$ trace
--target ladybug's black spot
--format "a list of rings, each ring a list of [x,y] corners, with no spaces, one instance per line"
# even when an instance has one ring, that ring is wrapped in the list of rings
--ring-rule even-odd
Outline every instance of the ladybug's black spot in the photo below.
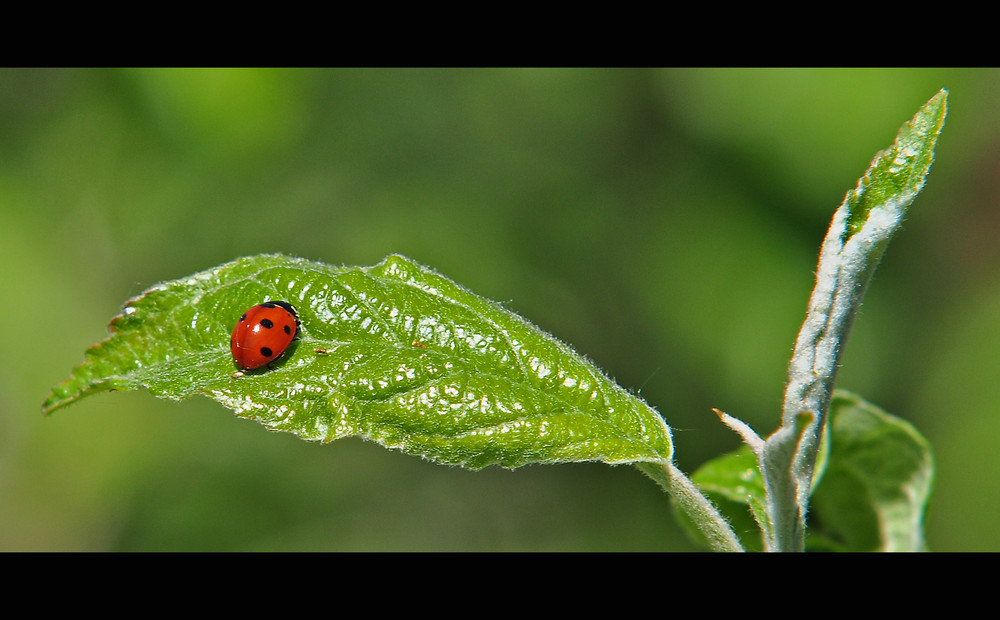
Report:
[[[270,329],[274,327],[274,323],[269,319],[265,318],[260,321],[260,325],[265,328]]]
[[[266,358],[270,358],[273,354],[272,350],[268,347],[262,347],[260,350],[261,355]]]
[[[291,334],[291,330],[290,326],[286,324],[286,325],[283,326],[283,330],[285,333],[290,335]]]
[[[245,320],[247,315],[246,313],[243,313],[239,320],[239,322],[241,322]]]

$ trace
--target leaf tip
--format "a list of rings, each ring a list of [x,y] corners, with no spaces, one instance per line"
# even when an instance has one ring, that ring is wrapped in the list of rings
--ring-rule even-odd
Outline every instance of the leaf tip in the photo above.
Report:
[[[859,180],[856,188],[848,192],[845,200],[848,210],[844,241],[856,234],[867,224],[872,213],[878,211],[886,212],[885,205],[891,205],[899,214],[892,217],[894,224],[888,228],[893,229],[917,194],[922,190],[934,158],[934,150],[946,118],[948,90],[942,88],[923,105],[912,118],[901,126],[892,145],[876,154],[863,177]]]
[[[75,397],[56,393],[58,388],[53,388],[41,405],[41,412],[43,416],[49,416],[53,411],[66,405],[74,401]]]
[[[939,103],[942,107],[946,108],[946,104],[949,91],[945,88],[941,88],[929,101],[929,103]]]

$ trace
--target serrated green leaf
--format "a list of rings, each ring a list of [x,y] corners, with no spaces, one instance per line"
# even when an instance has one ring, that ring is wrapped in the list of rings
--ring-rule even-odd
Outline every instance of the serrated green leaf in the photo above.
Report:
[[[47,397],[42,410],[47,413],[94,392],[146,388],[156,396],[178,400],[200,393],[273,430],[290,431],[305,439],[327,442],[356,435],[442,463],[478,468],[494,464],[512,468],[531,463],[602,461],[610,464],[670,460],[673,451],[670,430],[656,411],[621,388],[567,346],[516,315],[402,256],[391,256],[373,267],[339,267],[278,255],[261,255],[237,260],[191,276],[155,286],[129,302],[109,326],[112,336],[88,349],[84,362]],[[229,350],[229,336],[236,321],[247,308],[266,300],[285,300],[296,306],[301,322],[300,336],[281,359],[260,370],[238,374]]]
[[[809,548],[834,548],[852,551],[917,551],[926,549],[923,533],[923,517],[931,491],[934,472],[933,456],[930,445],[911,424],[882,410],[851,393],[838,390],[831,402],[830,417],[831,440],[828,464],[823,478],[813,492],[810,511]]]

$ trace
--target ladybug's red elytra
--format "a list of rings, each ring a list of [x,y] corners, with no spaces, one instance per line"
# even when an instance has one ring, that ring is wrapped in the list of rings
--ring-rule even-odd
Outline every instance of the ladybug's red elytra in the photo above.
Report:
[[[268,301],[248,309],[237,322],[231,335],[231,351],[235,362],[241,370],[252,370],[263,366],[279,358],[298,334],[299,323],[296,311],[292,305],[283,301]]]

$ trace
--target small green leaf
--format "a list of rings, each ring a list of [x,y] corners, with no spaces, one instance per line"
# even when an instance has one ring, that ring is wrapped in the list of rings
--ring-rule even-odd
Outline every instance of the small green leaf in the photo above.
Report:
[[[756,457],[749,446],[744,445],[734,451],[711,460],[698,469],[691,477],[701,492],[714,503],[729,522],[739,537],[741,543],[748,551],[762,551],[764,546],[759,523],[766,523],[765,500],[765,491],[762,477],[758,468]]]
[[[848,211],[847,231],[849,236],[860,231],[869,218],[872,211],[891,201],[910,202],[923,186],[932,163],[936,141],[943,127],[947,109],[947,90],[941,90],[924,105],[911,120],[901,127],[893,144],[888,148],[876,154],[864,176],[859,181],[856,188],[848,193],[844,201]]]
[[[84,362],[50,393],[42,408],[46,413],[95,392],[146,388],[156,396],[178,400],[200,393],[273,430],[290,431],[305,439],[327,442],[356,435],[442,463],[478,468],[496,464],[511,468],[530,463],[601,461],[613,464],[670,460],[673,451],[670,430],[656,411],[622,389],[566,345],[498,305],[401,256],[391,256],[373,267],[339,267],[278,255],[261,255],[237,260],[201,273],[158,285],[130,301],[110,325],[111,336],[87,350]],[[229,350],[230,332],[245,309],[267,300],[285,300],[297,308],[301,324],[300,336],[279,360],[257,371],[238,374]]]
[[[851,551],[917,551],[926,549],[923,533],[923,517],[931,491],[934,469],[931,446],[909,422],[889,414],[851,393],[838,390],[830,404],[830,452],[825,474],[812,494],[809,518],[809,548],[839,549]]]

